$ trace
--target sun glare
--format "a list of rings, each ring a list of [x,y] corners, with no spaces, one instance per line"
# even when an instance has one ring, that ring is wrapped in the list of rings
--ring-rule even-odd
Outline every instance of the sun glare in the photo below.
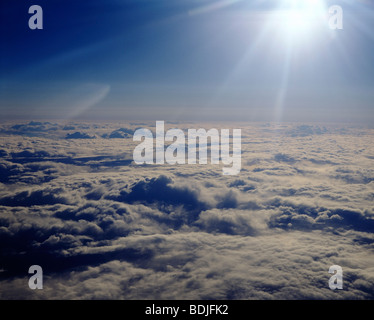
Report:
[[[288,36],[303,35],[307,35],[311,31],[312,25],[312,21],[310,17],[306,12],[298,10],[286,10],[279,13],[279,18],[281,25],[280,27],[283,33],[284,31]]]
[[[312,37],[313,34],[325,19],[327,10],[322,0],[284,0],[281,4],[278,9],[273,12],[271,19],[275,25],[276,29],[281,35],[293,40],[303,39]]]

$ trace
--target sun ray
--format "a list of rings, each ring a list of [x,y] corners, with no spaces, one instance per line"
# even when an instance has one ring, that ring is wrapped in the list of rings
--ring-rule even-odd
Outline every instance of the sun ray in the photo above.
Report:
[[[282,119],[285,107],[285,103],[287,96],[287,92],[289,89],[289,82],[291,62],[294,49],[297,45],[311,40],[321,23],[326,23],[326,14],[327,10],[323,0],[283,0],[279,6],[278,10],[275,10],[269,17],[272,21],[273,28],[276,32],[278,38],[282,39],[286,53],[284,58],[281,79],[274,104],[274,121],[279,123]]]
[[[263,43],[270,31],[271,31],[269,21],[265,21],[262,26],[261,30],[258,34],[249,44],[246,50],[239,61],[234,65],[231,71],[225,79],[219,88],[215,96],[210,103],[210,104],[214,105],[225,93],[229,91],[231,85],[239,76],[239,75],[250,63],[259,46]]]

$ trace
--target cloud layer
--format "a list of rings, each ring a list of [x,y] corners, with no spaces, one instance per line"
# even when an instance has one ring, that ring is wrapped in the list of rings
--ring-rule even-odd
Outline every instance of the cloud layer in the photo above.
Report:
[[[373,243],[374,239],[374,210],[373,129],[308,125],[232,124],[232,128],[242,128],[242,170],[238,176],[223,176],[218,165],[137,166],[132,161],[133,142],[131,133],[142,124],[53,123],[32,121],[28,123],[6,123],[1,125],[0,148],[0,298],[7,299],[374,299]],[[33,263],[42,266],[44,273],[44,289],[33,291],[28,288],[28,269]],[[328,268],[335,263],[343,268],[344,290],[330,291]],[[170,127],[185,129],[192,124],[169,124]],[[193,124],[194,128],[212,128],[214,124]]]

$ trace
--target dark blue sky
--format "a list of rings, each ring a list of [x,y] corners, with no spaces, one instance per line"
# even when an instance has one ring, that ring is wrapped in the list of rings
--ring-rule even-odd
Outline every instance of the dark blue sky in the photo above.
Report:
[[[187,120],[344,121],[374,122],[374,8],[373,1],[343,0],[328,1],[316,0],[314,8],[309,0],[300,0],[296,9],[292,0],[219,1],[203,0],[181,0],[177,1],[155,0],[94,0],[88,1],[52,0],[22,1],[1,1],[0,106],[3,118],[88,118],[107,120],[147,119],[152,120]],[[328,6],[340,4],[344,11],[344,30],[330,30],[326,23],[304,18],[318,7],[315,13],[328,15]],[[28,8],[35,3],[43,8],[43,30],[29,30],[28,25],[29,15]],[[291,12],[301,12],[302,22],[294,23]]]

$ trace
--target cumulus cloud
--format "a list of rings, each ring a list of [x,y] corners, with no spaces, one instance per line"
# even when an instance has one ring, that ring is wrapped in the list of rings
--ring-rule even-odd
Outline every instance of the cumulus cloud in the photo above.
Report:
[[[120,128],[113,131],[109,134],[106,133],[101,137],[106,138],[112,139],[119,138],[132,138],[133,136],[134,130],[126,128]]]
[[[260,125],[243,127],[243,149],[242,170],[238,176],[223,176],[219,167],[211,165],[139,166],[132,163],[133,142],[128,137],[139,124],[41,123],[36,121],[23,124],[3,124],[0,149],[0,283],[0,298],[5,299],[277,299],[373,299],[374,272],[372,266],[372,252],[374,241],[373,171],[372,166],[372,131],[350,128],[345,130],[320,126]],[[32,263],[43,266],[45,278],[43,291],[33,292],[27,287],[27,270]],[[328,268],[335,263],[343,267],[344,273],[344,290],[337,292],[328,288]],[[76,131],[97,139],[65,139],[67,131]],[[40,128],[36,139],[12,131],[30,132],[30,127]]]
[[[76,132],[75,132],[71,134],[68,133],[65,138],[66,139],[93,139],[96,137],[88,135],[87,133],[82,133],[78,131]]]

